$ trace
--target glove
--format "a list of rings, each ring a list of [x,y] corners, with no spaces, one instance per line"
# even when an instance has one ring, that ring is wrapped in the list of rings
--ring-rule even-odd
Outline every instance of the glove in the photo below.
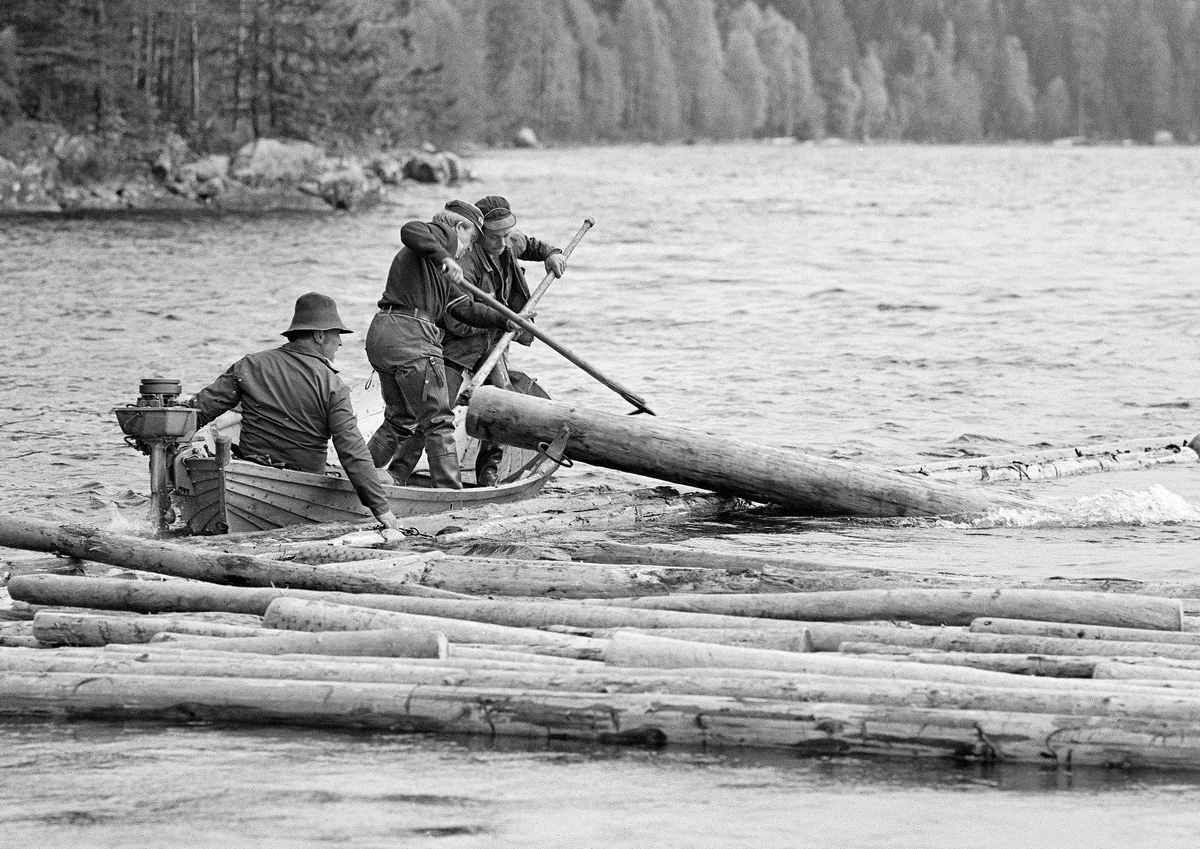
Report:
[[[550,254],[544,262],[547,271],[554,274],[555,278],[560,278],[565,271],[566,265],[566,260],[562,252]]]

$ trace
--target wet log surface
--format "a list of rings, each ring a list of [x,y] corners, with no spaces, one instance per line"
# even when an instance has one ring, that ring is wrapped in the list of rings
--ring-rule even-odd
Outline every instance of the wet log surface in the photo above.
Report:
[[[762,700],[753,702],[723,697],[679,694],[606,694],[418,685],[66,673],[11,673],[0,678],[0,712],[7,715],[152,719],[174,721],[227,721],[414,732],[508,736],[656,746],[745,747],[785,748],[797,755],[876,754],[1071,765],[1185,767],[1200,766],[1200,742],[1191,723],[1138,717],[1094,716]]]

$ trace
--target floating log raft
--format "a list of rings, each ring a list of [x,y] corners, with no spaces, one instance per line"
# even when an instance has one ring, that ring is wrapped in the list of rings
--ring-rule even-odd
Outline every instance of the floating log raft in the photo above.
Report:
[[[1014,498],[854,463],[750,444],[688,429],[655,418],[622,416],[485,387],[473,394],[467,414],[467,431],[474,437],[532,449],[551,440],[565,428],[571,432],[566,454],[574,460],[780,506],[808,515],[844,515],[870,517],[951,516],[982,513],[996,506],[1024,506]]]
[[[839,702],[852,704],[1065,714],[1076,716],[1136,716],[1175,721],[1200,721],[1200,692],[1159,694],[1118,680],[1060,690],[1029,689],[1016,678],[1010,687],[994,687],[952,683],[795,674],[751,674],[705,670],[633,670],[609,667],[591,671],[571,661],[571,668],[505,668],[465,665],[453,657],[435,665],[406,663],[359,663],[357,658],[311,657],[300,660],[261,658],[249,660],[222,652],[183,652],[168,654],[148,652],[135,658],[99,653],[46,657],[46,652],[0,654],[0,671],[11,673],[87,672],[95,674],[160,675],[213,678],[248,678],[440,685],[480,689],[537,690],[583,693],[653,693],[720,696],[806,702]]]

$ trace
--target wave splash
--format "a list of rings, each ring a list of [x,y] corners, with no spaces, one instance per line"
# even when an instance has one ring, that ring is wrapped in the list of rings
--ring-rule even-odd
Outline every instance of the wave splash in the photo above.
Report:
[[[1059,527],[1138,526],[1186,523],[1200,521],[1200,510],[1182,497],[1160,485],[1154,485],[1147,490],[1110,490],[1079,498],[1070,504],[1033,506],[1025,508],[997,508],[958,526],[976,528],[1036,528]]]

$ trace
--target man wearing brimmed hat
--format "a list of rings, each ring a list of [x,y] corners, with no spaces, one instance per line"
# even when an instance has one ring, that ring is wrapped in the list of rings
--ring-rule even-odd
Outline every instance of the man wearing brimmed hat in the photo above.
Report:
[[[483,214],[482,234],[462,261],[464,276],[475,285],[493,295],[516,312],[521,312],[531,297],[519,260],[543,262],[547,270],[559,278],[565,269],[565,259],[561,249],[515,231],[516,217],[505,197],[490,195],[475,203]],[[453,403],[468,372],[473,372],[498,338],[497,331],[474,327],[455,321],[452,315],[442,321],[447,335],[442,344],[447,370],[449,397]],[[503,450],[502,445],[482,440],[476,463],[476,481],[482,486],[496,483]],[[494,368],[486,383],[506,389],[512,389],[505,356]],[[514,340],[528,346],[533,336],[521,331]]]
[[[342,466],[363,505],[387,528],[400,527],[390,508],[360,430],[350,400],[350,391],[332,364],[343,334],[353,332],[343,323],[333,299],[312,291],[297,298],[291,325],[282,333],[289,341],[278,348],[244,356],[208,387],[185,403],[199,410],[198,422],[201,426],[240,404],[242,419],[237,456],[267,465],[324,475],[329,444],[331,438]]]
[[[509,321],[489,307],[475,302],[459,287],[464,275],[457,261],[468,251],[483,225],[483,214],[473,205],[457,200],[449,202],[430,222],[411,221],[401,228],[402,249],[394,257],[377,313],[367,334],[366,351],[371,365],[380,375],[380,385],[385,407],[385,422],[372,437],[368,446],[376,467],[385,467],[396,484],[406,484],[423,450],[428,457],[430,478],[436,488],[462,488],[454,436],[454,422],[443,361],[441,320],[448,314],[467,326],[505,330]]]

